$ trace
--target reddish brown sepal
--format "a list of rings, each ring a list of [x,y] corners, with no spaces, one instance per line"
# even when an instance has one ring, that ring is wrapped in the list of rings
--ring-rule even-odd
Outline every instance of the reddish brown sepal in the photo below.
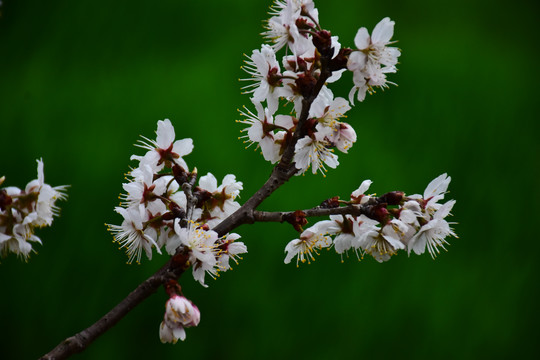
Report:
[[[174,218],[172,219],[177,218],[181,219],[185,218],[186,214],[184,209],[182,209],[179,205],[174,202],[171,201],[170,205],[169,203],[170,212]],[[164,219],[167,220],[173,220],[171,219]]]
[[[176,295],[181,295],[182,293],[180,284],[174,279],[170,279],[169,281],[164,284],[165,289],[170,298]]]
[[[306,225],[308,222],[306,218],[306,214],[302,211],[301,210],[297,210],[296,212],[290,213],[284,215],[283,220],[286,221],[292,225],[295,229],[295,230],[299,232],[303,232],[303,230],[302,226]]]
[[[313,43],[321,55],[330,58],[333,56],[334,50],[332,47],[331,34],[329,31],[325,30],[317,31],[317,35],[313,37]]]
[[[12,199],[7,193],[5,190],[0,190],[0,210],[4,211],[6,208],[8,206],[12,204]]]
[[[382,203],[382,204],[375,205],[370,207],[366,214],[368,217],[381,223],[382,224],[386,224],[388,221],[389,217],[389,213],[387,207],[386,209],[387,204],[386,203]]]
[[[405,195],[403,192],[399,191],[393,191],[385,194],[381,196],[381,200],[389,205],[399,205],[403,199],[404,195]]]
[[[319,207],[322,208],[335,208],[339,207],[339,196],[336,196],[329,199],[325,200],[321,203]]]
[[[343,69],[346,69],[347,67],[348,58],[352,50],[348,48],[341,48],[338,54],[329,62],[329,66],[328,67],[330,71],[335,71]]]

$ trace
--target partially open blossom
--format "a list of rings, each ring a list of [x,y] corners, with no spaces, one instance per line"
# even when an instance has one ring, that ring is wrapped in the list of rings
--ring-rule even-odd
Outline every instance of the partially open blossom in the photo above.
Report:
[[[166,303],[166,308],[164,318],[160,325],[160,340],[164,343],[176,343],[179,339],[183,341],[186,337],[186,333],[184,329],[188,327],[193,327],[198,325],[200,321],[200,312],[196,305],[183,296],[177,295],[173,295]]]

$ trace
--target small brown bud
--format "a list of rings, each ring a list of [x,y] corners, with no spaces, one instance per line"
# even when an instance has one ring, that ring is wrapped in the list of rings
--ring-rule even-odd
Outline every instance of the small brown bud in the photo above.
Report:
[[[368,217],[381,223],[381,224],[385,224],[388,222],[389,214],[387,207],[386,209],[387,204],[385,203],[380,203],[382,204],[375,205],[370,207],[366,214]]]
[[[323,201],[320,205],[321,208],[335,208],[339,207],[339,196],[336,196],[329,199]]]
[[[175,164],[172,168],[174,178],[178,184],[182,184],[188,182],[188,173],[180,166]]]
[[[174,214],[175,218],[179,218],[181,219],[185,218],[186,214],[184,209],[174,202],[171,202],[169,206],[172,213]]]
[[[329,63],[329,70],[334,71],[336,71],[347,68],[348,57],[352,51],[348,48],[341,48],[339,52]]]
[[[334,52],[334,48],[332,47],[331,34],[328,30],[322,30],[317,32],[317,35],[313,37],[313,43],[321,55],[328,58],[332,58]]]
[[[399,191],[393,191],[385,194],[381,196],[381,200],[389,205],[399,205],[401,202],[405,194],[403,192]]]

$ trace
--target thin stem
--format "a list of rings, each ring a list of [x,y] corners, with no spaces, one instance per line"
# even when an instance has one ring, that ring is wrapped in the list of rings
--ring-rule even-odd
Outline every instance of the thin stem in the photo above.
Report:
[[[306,217],[317,217],[335,215],[347,215],[358,216],[363,214],[367,216],[370,205],[348,205],[348,206],[333,208],[323,208],[317,207],[305,210],[302,210]],[[253,211],[252,222],[284,222],[286,218],[294,214],[296,211],[280,212]]]
[[[95,323],[86,329],[68,338],[63,341],[51,351],[39,359],[46,360],[56,360],[65,359],[74,354],[82,351],[92,343],[97,338],[113,326],[144,300],[156,291],[162,284],[166,283],[170,280],[176,279],[182,275],[186,268],[187,257],[174,257],[153,275],[142,283],[111,310]]]

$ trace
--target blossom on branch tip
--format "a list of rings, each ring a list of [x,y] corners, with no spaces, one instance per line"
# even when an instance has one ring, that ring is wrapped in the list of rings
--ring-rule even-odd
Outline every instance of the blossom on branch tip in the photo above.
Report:
[[[160,339],[162,343],[176,343],[179,339],[183,341],[187,337],[184,328],[197,326],[200,321],[200,312],[196,305],[183,296],[177,295],[172,295],[166,303],[166,308],[164,318],[160,325]]]
[[[361,248],[379,262],[383,262],[389,260],[391,256],[395,255],[397,251],[405,248],[405,245],[402,243],[391,225],[387,225],[382,228],[382,231],[375,232],[373,228],[367,233],[359,244]]]
[[[311,40],[311,35],[307,36],[304,32],[308,29],[316,29],[318,21],[318,12],[311,0],[288,0],[284,1],[276,1],[270,13],[273,16],[267,21],[266,30],[263,34],[264,37],[274,44],[272,46],[276,52],[286,46],[291,50],[294,55],[300,55],[304,53],[314,46]]]

